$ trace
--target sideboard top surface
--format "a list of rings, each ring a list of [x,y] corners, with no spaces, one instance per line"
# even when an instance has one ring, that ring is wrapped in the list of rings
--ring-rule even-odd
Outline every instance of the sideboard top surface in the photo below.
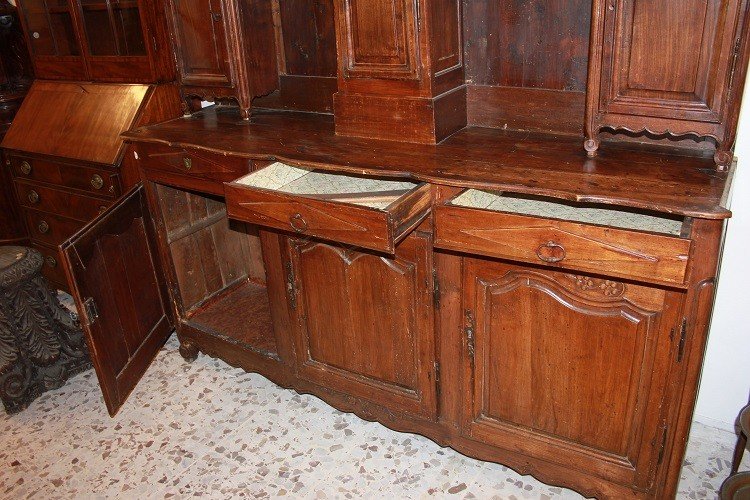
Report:
[[[613,146],[601,151],[595,158],[588,158],[577,137],[558,136],[476,127],[465,128],[437,145],[419,145],[377,140],[335,136],[333,117],[327,115],[257,110],[249,121],[243,121],[235,107],[210,107],[193,115],[123,133],[126,139],[135,142],[157,143],[261,160],[276,160],[323,169],[406,178],[451,186],[498,190],[555,197],[574,201],[618,205],[702,218],[718,219],[731,217],[726,202],[734,167],[728,172],[718,172],[711,158],[681,154],[676,151],[647,150],[633,146]]]

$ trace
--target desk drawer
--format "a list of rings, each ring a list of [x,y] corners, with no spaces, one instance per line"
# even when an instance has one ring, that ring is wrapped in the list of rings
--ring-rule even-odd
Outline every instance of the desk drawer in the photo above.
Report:
[[[19,201],[22,206],[44,212],[52,213],[75,219],[80,221],[87,222],[106,209],[112,200],[100,199],[59,190],[36,184],[16,180],[16,185]]]
[[[55,248],[50,247],[36,242],[32,242],[31,246],[41,253],[44,259],[42,270],[43,275],[47,280],[51,281],[53,286],[60,288],[64,290],[68,290],[67,279],[64,270],[60,261],[59,251]]]
[[[97,195],[113,198],[120,194],[119,177],[116,172],[103,168],[96,168],[22,156],[11,156],[10,160],[14,176],[18,179],[26,179],[55,185],[67,188],[90,192]]]
[[[52,214],[24,208],[23,211],[28,225],[30,237],[35,240],[55,247],[65,241],[81,228],[84,224],[83,222]]]
[[[224,186],[229,218],[305,235],[394,254],[396,245],[427,216],[431,203],[431,190],[429,184],[369,178],[345,174],[324,172],[275,163]]]
[[[153,170],[174,174],[187,175],[221,183],[232,181],[251,171],[252,161],[245,158],[219,155],[195,150],[189,150],[149,144],[138,144],[136,149],[142,169]]]
[[[683,220],[599,207],[575,205],[529,197],[472,190],[466,190],[448,202],[435,208],[435,246],[440,248],[556,267],[585,271],[603,275],[674,285],[684,284],[691,242],[681,236]]]

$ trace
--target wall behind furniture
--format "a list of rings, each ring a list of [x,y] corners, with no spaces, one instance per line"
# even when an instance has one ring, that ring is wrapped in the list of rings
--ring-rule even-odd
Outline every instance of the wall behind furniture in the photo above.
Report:
[[[747,403],[750,395],[750,85],[746,85],[743,108],[740,119],[736,152],[739,162],[734,182],[732,204],[733,218],[729,221],[714,313],[696,411],[695,420],[716,427],[732,430],[740,409]]]

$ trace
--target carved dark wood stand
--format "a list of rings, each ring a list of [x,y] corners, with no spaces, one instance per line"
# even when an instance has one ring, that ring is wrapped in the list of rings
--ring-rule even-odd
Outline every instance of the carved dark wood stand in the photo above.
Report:
[[[43,259],[40,253],[32,249],[14,246],[0,247],[0,397],[8,413],[20,412],[45,391],[61,387],[68,378],[92,367],[81,330],[75,324],[68,311],[61,306],[55,294],[41,275]]]

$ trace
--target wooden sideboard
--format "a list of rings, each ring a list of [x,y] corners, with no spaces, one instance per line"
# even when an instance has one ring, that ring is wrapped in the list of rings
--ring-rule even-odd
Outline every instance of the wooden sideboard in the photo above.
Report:
[[[419,433],[472,457],[499,462],[548,482],[602,498],[669,498],[675,495],[693,410],[712,309],[734,165],[732,151],[749,52],[747,0],[588,0],[254,0],[250,2],[170,0],[165,8],[187,112],[197,98],[237,99],[240,109],[222,105],[123,133],[130,145],[117,151],[130,182],[105,210],[61,246],[65,277],[75,296],[108,411],[116,413],[174,328],[186,360],[202,352],[395,429]],[[88,208],[89,172],[103,165],[71,163],[46,171],[50,157],[27,158],[13,147],[20,197]],[[23,160],[35,171],[85,172],[75,194],[23,177]],[[93,68],[93,52],[57,61]],[[71,11],[80,41],[81,11],[89,0],[78,0]]]

